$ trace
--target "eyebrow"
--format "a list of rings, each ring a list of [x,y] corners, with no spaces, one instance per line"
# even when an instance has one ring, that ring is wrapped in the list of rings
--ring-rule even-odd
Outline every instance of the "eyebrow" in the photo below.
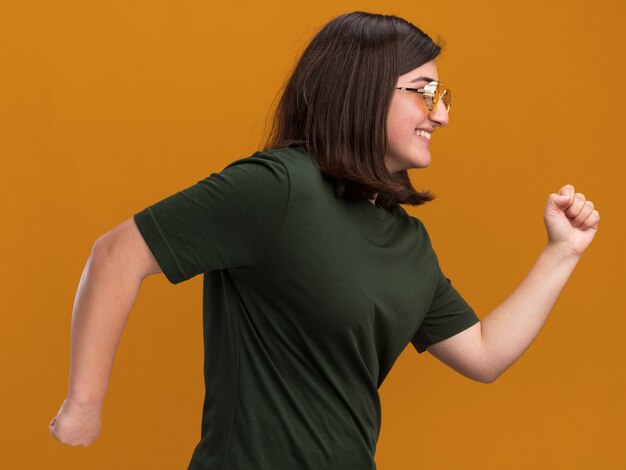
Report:
[[[423,76],[420,76],[410,81],[410,83],[412,83],[420,81],[425,81],[429,82],[434,81],[438,81],[432,78]]]

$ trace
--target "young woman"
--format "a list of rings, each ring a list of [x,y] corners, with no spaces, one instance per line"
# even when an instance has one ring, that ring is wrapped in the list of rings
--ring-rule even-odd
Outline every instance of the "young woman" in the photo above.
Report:
[[[549,242],[527,277],[506,301],[481,321],[443,273],[423,222],[407,213],[400,204],[419,205],[434,199],[433,194],[413,189],[406,170],[429,167],[431,159],[429,143],[448,122],[452,95],[440,80],[435,61],[442,48],[412,24],[398,17],[356,12],[336,17],[319,31],[304,52],[284,88],[267,145],[253,155],[233,161],[226,168],[141,211],[97,240],[79,286],[73,318],[69,393],[49,431],[65,444],[86,446],[100,434],[101,408],[121,331],[145,276],[161,272],[175,285],[202,273],[204,277],[205,398],[200,439],[191,458],[189,469],[372,469],[381,420],[378,390],[400,353],[411,343],[420,354],[426,350],[464,376],[485,383],[492,382],[524,352],[536,336],[578,260],[596,233],[599,216],[590,201],[568,184],[549,196],[544,213]]]

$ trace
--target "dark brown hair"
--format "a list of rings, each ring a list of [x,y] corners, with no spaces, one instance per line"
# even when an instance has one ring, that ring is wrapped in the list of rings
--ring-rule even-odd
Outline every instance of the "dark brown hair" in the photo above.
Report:
[[[263,149],[301,146],[314,158],[323,174],[334,182],[336,196],[352,199],[370,199],[378,192],[376,204],[390,209],[402,203],[418,206],[437,197],[429,191],[419,192],[413,188],[406,170],[390,173],[383,162],[387,144],[386,121],[392,96],[398,77],[437,57],[443,49],[443,44],[435,42],[416,26],[399,17],[357,11],[337,16],[319,30],[306,48],[282,89],[282,94],[273,116],[272,127]]]

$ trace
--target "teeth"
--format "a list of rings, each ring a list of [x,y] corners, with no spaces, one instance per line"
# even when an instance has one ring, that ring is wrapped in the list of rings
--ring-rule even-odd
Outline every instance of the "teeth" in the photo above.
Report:
[[[430,140],[431,136],[432,135],[428,132],[420,129],[421,130],[416,130],[416,133],[421,136],[425,137],[426,139]]]

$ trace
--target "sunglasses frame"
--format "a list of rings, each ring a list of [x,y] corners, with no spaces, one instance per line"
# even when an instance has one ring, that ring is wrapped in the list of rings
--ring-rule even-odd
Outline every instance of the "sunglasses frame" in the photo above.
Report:
[[[451,91],[443,86],[442,82],[436,81],[432,81],[423,88],[397,87],[395,88],[399,90],[412,92],[421,94],[430,112],[433,112],[439,100],[445,95],[447,95],[447,99],[446,112],[449,113],[451,105]]]

